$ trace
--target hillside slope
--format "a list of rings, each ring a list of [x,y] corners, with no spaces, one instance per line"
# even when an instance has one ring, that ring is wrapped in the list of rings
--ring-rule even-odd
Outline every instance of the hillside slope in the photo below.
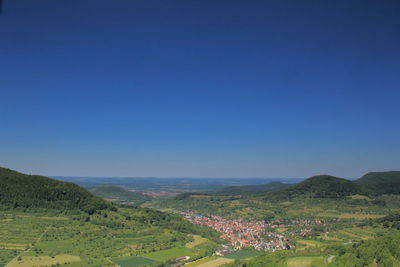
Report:
[[[113,208],[110,204],[98,197],[94,196],[86,190],[72,183],[57,181],[47,177],[36,175],[28,175],[5,168],[0,168],[0,208],[4,209],[25,208],[23,209],[41,208],[63,210],[80,210],[91,214],[97,210]]]
[[[318,175],[309,178],[297,184],[291,186],[282,190],[267,193],[267,198],[278,199],[286,199],[294,197],[300,197],[323,198],[339,198],[362,193],[362,191],[358,184],[348,180],[328,175]]]
[[[386,172],[371,172],[366,174],[359,179],[354,182],[358,184],[363,187],[365,191],[371,194],[400,194],[400,171],[388,171]]]

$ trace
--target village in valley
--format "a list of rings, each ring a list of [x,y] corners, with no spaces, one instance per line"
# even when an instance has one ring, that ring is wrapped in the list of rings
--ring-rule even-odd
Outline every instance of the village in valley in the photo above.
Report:
[[[275,251],[287,249],[291,249],[295,247],[294,242],[289,239],[288,236],[299,236],[304,237],[311,234],[313,225],[326,225],[328,222],[320,220],[302,220],[270,221],[272,222],[252,220],[254,221],[247,221],[240,219],[227,219],[214,215],[204,215],[191,212],[179,212],[185,219],[194,224],[208,226],[221,234],[220,238],[228,242],[222,246],[223,247],[214,254],[221,256],[226,255],[243,248],[252,248],[261,251]],[[278,229],[286,229],[289,227],[298,229],[291,231],[279,231]]]

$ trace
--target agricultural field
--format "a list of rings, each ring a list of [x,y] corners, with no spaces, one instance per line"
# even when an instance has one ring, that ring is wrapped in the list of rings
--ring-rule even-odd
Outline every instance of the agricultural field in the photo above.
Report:
[[[37,257],[31,256],[23,256],[19,259],[21,260],[15,259],[13,259],[9,264],[8,262],[7,267],[21,267],[42,266],[50,266],[59,264],[64,264],[76,262],[80,262],[81,258],[77,256],[68,255],[64,254],[59,254],[61,255],[51,256],[41,256]]]
[[[198,266],[198,265],[212,261],[218,258],[219,257],[213,256],[209,256],[211,257],[205,257],[195,261],[187,263],[186,265],[185,263],[185,267],[191,267]]]
[[[138,267],[146,265],[150,265],[154,263],[156,263],[156,261],[148,258],[140,257],[129,257],[131,258],[117,259],[113,259],[113,262],[122,267]]]
[[[9,267],[50,266],[58,264],[60,266],[115,266],[115,264],[130,266],[134,263],[138,266],[143,263],[147,264],[156,262],[160,263],[182,256],[199,257],[211,255],[215,243],[198,235],[189,235],[166,228],[139,222],[135,220],[123,220],[124,216],[132,218],[138,214],[128,209],[120,209],[119,213],[105,212],[101,214],[81,217],[74,215],[70,217],[53,217],[38,213],[0,212],[1,219],[0,224],[0,263]],[[130,224],[127,228],[124,224]]]
[[[224,258],[232,259],[236,260],[237,259],[245,259],[255,257],[263,254],[263,252],[251,250],[239,250],[231,254],[224,256]]]
[[[148,265],[161,266],[169,266],[175,263],[185,264],[189,267],[230,266],[240,267],[247,266],[274,267],[341,266],[348,261],[355,264],[351,266],[367,266],[378,259],[385,263],[381,266],[395,266],[399,261],[400,216],[393,213],[398,211],[400,197],[396,195],[376,197],[360,195],[344,196],[340,198],[320,198],[294,197],[289,200],[284,198],[268,199],[260,194],[231,196],[223,195],[209,195],[202,193],[193,195],[184,195],[177,198],[165,199],[161,202],[154,201],[154,205],[169,212],[162,212],[139,206],[111,204],[99,199],[94,199],[91,205],[98,204],[105,209],[92,209],[84,205],[80,209],[66,209],[62,212],[45,208],[41,209],[36,207],[35,200],[31,199],[17,208],[0,211],[0,264],[9,267],[59,266],[78,267],[104,267],[108,266],[135,267]],[[46,204],[56,205],[55,201]],[[13,206],[20,204],[19,199]]]
[[[346,220],[355,220],[374,219],[383,217],[388,214],[397,210],[400,205],[400,196],[382,196],[380,200],[385,202],[386,206],[382,206],[379,201],[372,201],[364,196],[356,195],[348,198],[338,199],[315,199],[299,198],[288,201],[276,202],[265,200],[260,196],[215,196],[195,195],[181,200],[171,199],[156,200],[146,205],[150,207],[162,210],[169,209],[180,211],[191,210],[203,214],[214,214],[229,219],[233,219],[240,218],[250,220],[262,220],[266,218],[285,219],[312,218],[330,219],[335,218]]]
[[[195,261],[185,264],[186,267],[209,266],[220,266],[234,262],[235,260],[246,259],[250,259],[263,254],[265,253],[263,252],[251,250],[239,250],[231,254],[224,256],[218,256],[205,257]]]
[[[221,257],[198,265],[195,266],[197,267],[217,267],[234,262],[234,261],[235,260],[231,259]]]
[[[191,249],[208,241],[209,240],[198,235],[193,235],[193,238],[194,240],[190,242],[185,245],[187,248]]]
[[[287,267],[302,267],[317,266],[321,267],[326,266],[326,264],[325,257],[321,256],[310,256],[306,257],[299,257],[289,258],[287,261]]]
[[[193,256],[193,252],[189,249],[185,247],[176,247],[171,249],[148,253],[146,254],[142,254],[141,256],[158,261],[164,261],[177,258],[177,257],[186,256],[192,257]]]

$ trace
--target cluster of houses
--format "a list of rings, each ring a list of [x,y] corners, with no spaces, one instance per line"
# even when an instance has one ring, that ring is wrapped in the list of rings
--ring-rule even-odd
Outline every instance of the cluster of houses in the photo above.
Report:
[[[316,225],[325,225],[335,223],[335,221],[321,220],[317,219],[313,220],[308,219],[300,220],[288,219],[284,220],[264,221],[247,221],[240,219],[227,219],[214,215],[205,216],[191,211],[179,212],[185,219],[194,224],[204,225],[209,227],[220,233],[220,238],[227,241],[226,245],[216,252],[217,255],[225,255],[231,253],[235,250],[248,247],[263,251],[274,251],[295,248],[286,236],[291,235],[304,237],[311,234],[313,230],[311,226]],[[279,231],[280,227],[283,231]]]
[[[282,233],[266,232],[267,223],[263,221],[245,221],[241,219],[230,220],[215,215],[207,216],[189,213],[184,213],[184,218],[194,224],[205,225],[213,229],[221,234],[220,238],[226,240],[228,244],[226,249],[221,251],[221,255],[231,251],[228,249],[240,249],[246,247],[251,247],[257,250],[268,251],[274,251],[292,248],[294,247]]]

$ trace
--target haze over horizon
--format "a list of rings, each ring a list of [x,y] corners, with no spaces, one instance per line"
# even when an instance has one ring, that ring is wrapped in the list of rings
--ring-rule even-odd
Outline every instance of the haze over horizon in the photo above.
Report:
[[[4,0],[0,20],[0,166],[28,173],[53,176],[130,177],[307,177],[319,174],[329,174],[346,178],[356,178],[370,171],[400,170],[400,74],[400,1],[336,1],[328,3],[313,1],[128,1],[27,0],[11,1]]]

